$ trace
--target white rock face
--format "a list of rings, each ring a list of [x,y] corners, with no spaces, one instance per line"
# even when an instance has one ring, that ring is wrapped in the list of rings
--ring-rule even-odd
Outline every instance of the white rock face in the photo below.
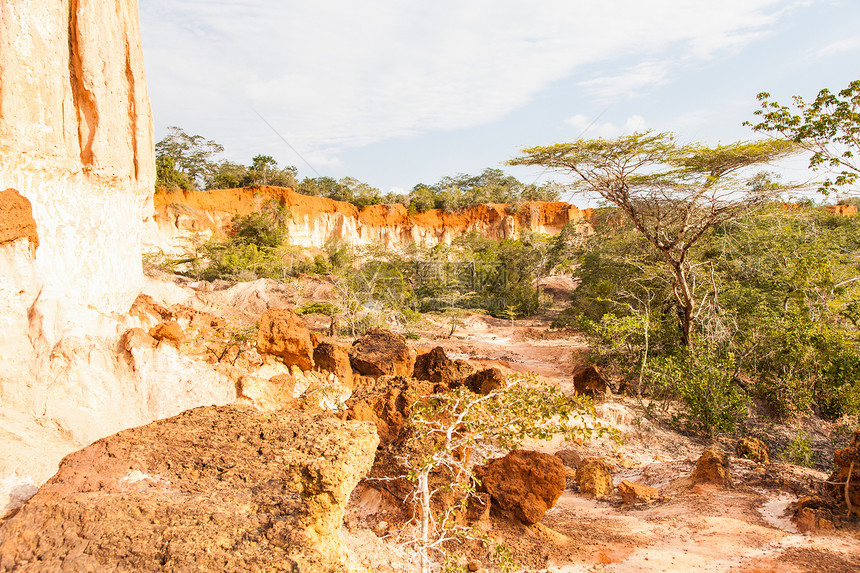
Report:
[[[103,312],[126,311],[140,286],[142,276],[138,258],[142,213],[154,181],[152,119],[145,83],[136,0],[73,0],[1,0],[0,11],[0,189],[13,188],[31,201],[40,239],[35,261],[43,297],[67,299],[69,303],[91,306]]]
[[[25,219],[35,222],[37,238],[15,232],[20,227],[21,203],[0,206],[0,515],[20,503],[54,472],[63,455],[105,435],[203,404],[223,404],[237,399],[234,382],[205,365],[188,360],[166,345],[155,348],[121,348],[121,336],[130,328],[142,326],[137,318],[125,316],[143,281],[140,253],[142,222],[151,202],[155,171],[151,112],[145,84],[136,0],[0,0],[0,191],[16,189],[3,197],[23,197],[29,200]]]

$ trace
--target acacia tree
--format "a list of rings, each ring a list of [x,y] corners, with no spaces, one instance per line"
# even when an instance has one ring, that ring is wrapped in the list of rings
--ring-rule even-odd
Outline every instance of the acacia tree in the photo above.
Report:
[[[190,135],[177,126],[172,126],[168,128],[169,134],[155,145],[155,149],[158,169],[156,185],[168,188],[199,189],[215,168],[214,156],[223,152],[223,146],[211,140],[207,140],[199,135]]]
[[[508,162],[512,165],[536,165],[561,171],[574,176],[573,190],[598,196],[618,208],[662,257],[673,280],[673,291],[682,345],[690,349],[694,346],[693,329],[697,308],[691,273],[690,249],[713,227],[737,218],[771,198],[780,188],[760,173],[747,179],[740,175],[752,168],[792,153],[795,146],[782,140],[740,142],[712,147],[678,144],[671,134],[648,131],[611,139],[582,139],[572,142],[523,149],[521,156]]]
[[[836,95],[824,88],[811,103],[807,103],[799,95],[792,98],[797,112],[772,100],[768,92],[759,93],[757,98],[761,103],[761,108],[753,113],[761,119],[760,123],[743,122],[758,132],[782,138],[795,143],[803,149],[812,153],[809,164],[812,169],[828,169],[836,175],[834,179],[826,178],[819,189],[827,195],[833,188],[855,183],[860,173],[860,167],[854,154],[860,149],[860,79],[852,82]]]

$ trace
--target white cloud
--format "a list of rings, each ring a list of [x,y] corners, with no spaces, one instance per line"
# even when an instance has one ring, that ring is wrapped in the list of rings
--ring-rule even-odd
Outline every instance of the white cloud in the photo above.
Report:
[[[606,97],[616,97],[671,80],[673,66],[681,59],[709,58],[723,50],[733,50],[768,32],[768,26],[796,0],[725,0],[718,2],[614,0],[518,2],[511,0],[443,0],[420,4],[403,0],[380,2],[271,0],[151,0],[140,5],[148,77],[157,123],[178,124],[217,140],[245,139],[250,149],[255,138],[273,136],[249,108],[256,109],[295,146],[321,162],[332,161],[343,146],[360,146],[392,137],[478,126],[501,118],[519,108],[552,83],[571,76],[580,67],[632,57],[643,61],[618,73],[608,73],[582,82],[582,86]]]
[[[831,43],[825,46],[813,54],[809,59],[814,61],[844,54],[855,54],[860,48],[860,35],[842,39]]]
[[[578,84],[592,93],[604,99],[615,99],[622,96],[630,98],[635,97],[642,88],[655,86],[665,83],[669,72],[669,61],[646,61],[631,67],[618,74],[610,76],[603,76],[582,82]]]
[[[633,115],[627,118],[624,124],[620,125],[612,122],[607,122],[601,123],[593,118],[589,118],[583,115],[575,115],[564,120],[566,124],[573,128],[574,133],[572,137],[594,137],[611,138],[643,131],[649,129],[644,118],[638,115]]]

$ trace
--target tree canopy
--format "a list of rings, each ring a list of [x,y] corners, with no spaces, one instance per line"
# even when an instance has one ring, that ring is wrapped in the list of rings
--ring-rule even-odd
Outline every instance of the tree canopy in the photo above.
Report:
[[[762,92],[757,96],[762,108],[753,113],[761,119],[758,123],[744,122],[756,131],[791,141],[812,153],[809,164],[813,170],[824,169],[830,171],[835,177],[827,177],[819,189],[826,194],[835,188],[855,184],[860,173],[860,165],[855,154],[860,150],[860,80],[855,80],[837,94],[823,88],[814,100],[808,103],[800,96],[793,96],[793,109],[771,99],[769,92]]]
[[[773,195],[777,188],[766,176],[757,173],[743,178],[741,172],[792,153],[793,144],[779,140],[740,142],[712,147],[701,145],[679,145],[672,134],[649,131],[611,139],[581,139],[573,142],[523,149],[523,155],[510,161],[511,165],[537,165],[558,170],[574,176],[573,188],[580,192],[591,193],[616,206],[663,258],[674,279],[673,291],[677,305],[682,342],[687,347],[693,347],[692,324],[696,305],[689,279],[691,262],[688,258],[689,250],[710,228],[738,217]]]

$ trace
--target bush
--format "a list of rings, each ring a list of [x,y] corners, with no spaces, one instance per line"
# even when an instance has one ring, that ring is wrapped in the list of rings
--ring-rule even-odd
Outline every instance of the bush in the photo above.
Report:
[[[672,356],[656,357],[652,360],[647,370],[651,384],[664,388],[669,396],[673,395],[679,398],[686,408],[682,416],[689,425],[695,429],[710,435],[716,432],[734,432],[747,417],[747,398],[729,373],[734,370],[733,360],[720,360],[706,354],[694,357],[688,354],[677,354]]]

